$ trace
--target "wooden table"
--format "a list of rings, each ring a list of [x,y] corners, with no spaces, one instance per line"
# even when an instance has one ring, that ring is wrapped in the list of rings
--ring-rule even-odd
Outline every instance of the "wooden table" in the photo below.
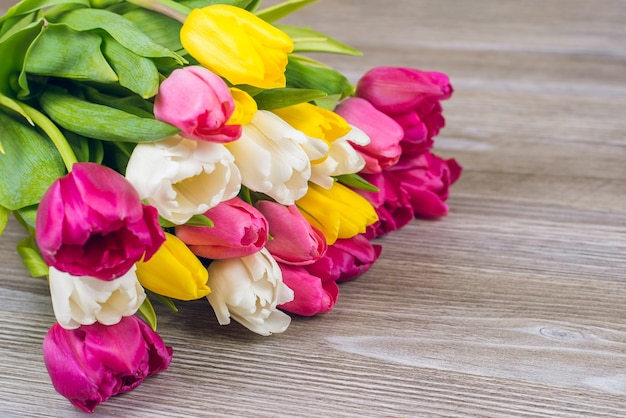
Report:
[[[381,259],[365,276],[341,286],[340,300],[333,312],[310,319],[295,318],[287,333],[270,337],[255,336],[237,324],[220,328],[206,302],[182,303],[178,315],[160,311],[159,333],[176,351],[170,370],[144,382],[138,389],[99,406],[96,416],[350,417],[525,416],[593,417],[626,416],[626,2],[619,0],[473,0],[324,0],[308,8],[289,21],[309,25],[364,51],[363,58],[329,57],[323,59],[355,80],[368,68],[380,65],[408,66],[447,72],[457,91],[444,105],[447,125],[436,141],[436,154],[457,158],[466,170],[452,191],[450,216],[438,221],[417,221],[379,241],[385,246]],[[12,221],[0,241],[0,416],[82,416],[51,387],[42,359],[41,340],[54,320],[45,281],[28,277],[13,249],[23,233]]]

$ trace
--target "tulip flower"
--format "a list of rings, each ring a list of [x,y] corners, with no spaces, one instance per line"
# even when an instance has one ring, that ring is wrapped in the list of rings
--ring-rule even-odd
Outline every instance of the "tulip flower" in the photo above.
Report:
[[[379,220],[368,228],[365,234],[370,239],[384,235],[388,233],[399,229],[409,223],[414,217],[414,211],[407,193],[401,186],[401,181],[395,176],[396,171],[387,170],[376,174],[361,174],[362,178],[378,188],[378,192],[372,192],[361,190],[354,190],[367,199],[374,207],[378,216]]]
[[[339,288],[334,280],[323,281],[318,277],[311,274],[303,267],[286,265],[286,264],[279,263],[282,273],[284,283],[294,291],[294,298],[292,301],[279,305],[279,308],[288,312],[304,316],[311,316],[330,311],[334,306],[338,298]]]
[[[418,105],[424,101],[433,99],[442,100],[448,99],[453,91],[448,78],[445,74],[434,72],[426,72],[411,68],[393,67],[377,67],[370,70],[358,81],[355,94],[371,103],[375,107],[386,114],[395,115],[403,114],[411,111]]]
[[[50,267],[49,272],[49,284],[53,308],[58,324],[67,329],[75,329],[82,325],[90,325],[96,322],[106,325],[116,324],[123,317],[135,314],[143,302],[146,296],[143,288],[138,281],[134,266],[122,276],[113,280],[107,281],[87,276],[77,277]]]
[[[226,145],[235,158],[235,162],[241,172],[242,184],[251,190],[266,194],[281,204],[290,205],[306,193],[311,172],[310,160],[318,159],[326,155],[328,148],[323,141],[308,137],[301,132],[293,128],[277,116],[268,111],[259,110],[255,115],[251,123],[244,126],[240,139]]]
[[[125,274],[135,263],[143,258],[149,259],[166,239],[159,225],[155,208],[143,205],[135,189],[123,176],[111,169],[95,163],[75,163],[70,173],[54,182],[42,197],[38,208],[36,220],[36,240],[42,256],[47,265],[75,276],[89,276],[104,280],[112,280]]]
[[[348,138],[362,145],[366,145],[370,141],[366,134],[359,130],[353,130],[346,120],[336,113],[308,103],[301,104],[273,110],[272,112],[279,116],[293,127],[311,137],[323,140],[329,147],[327,154],[321,158],[311,161],[311,176],[310,181],[328,189],[332,187],[334,180],[332,176],[359,172],[363,168],[364,160],[351,144],[347,142]]]
[[[323,232],[329,245],[333,244],[338,239],[346,239],[365,232],[367,227],[378,220],[375,210],[369,202],[360,195],[337,182],[329,189],[324,189],[314,184],[310,185],[309,190],[305,196],[296,202],[297,207],[310,224]]]
[[[192,10],[186,19],[180,31],[181,42],[186,51],[205,67],[234,84],[246,84],[262,88],[280,88],[286,85],[285,73],[288,57],[294,46],[292,41],[287,34],[242,8],[224,4],[217,4]]]
[[[256,101],[246,92],[240,89],[231,86],[230,91],[235,105],[235,109],[228,122],[229,124],[246,125],[250,123],[258,109]]]
[[[296,129],[311,137],[324,140],[328,144],[345,135],[350,131],[350,127],[346,120],[336,113],[309,103],[301,103],[293,106],[271,110],[272,112]]]
[[[200,261],[179,238],[166,232],[166,241],[150,260],[137,263],[137,278],[143,287],[157,294],[179,300],[193,300],[201,298],[209,294],[211,289],[207,286],[208,272]]]
[[[300,265],[309,264],[320,258],[325,253],[327,245],[325,238],[322,232],[311,226],[294,205],[285,206],[271,201],[263,200],[257,202],[255,206],[267,219],[269,226],[269,234],[273,237],[265,246],[275,259],[283,264]]]
[[[457,181],[461,174],[463,168],[453,159],[445,160],[429,152],[425,152],[417,155],[405,154],[397,165],[390,170],[390,174],[406,195],[413,209],[414,215],[429,218],[442,217],[448,213],[448,207],[445,203],[449,195],[449,187]]]
[[[186,244],[192,252],[198,256],[211,259],[219,259],[245,256],[258,251],[264,247],[268,240],[268,224],[266,218],[256,209],[237,197],[224,202],[205,212],[205,216],[212,220],[214,227],[182,225],[176,227],[176,236]]]
[[[125,317],[115,325],[107,326],[97,323],[72,330],[65,329],[57,323],[50,328],[43,341],[43,358],[55,389],[75,406],[85,412],[92,413],[98,405],[112,396],[129,391],[141,384],[145,378],[168,368],[172,357],[172,349],[164,344],[161,338],[146,324],[135,316]]]
[[[371,141],[366,146],[354,145],[355,149],[361,153],[365,161],[364,173],[377,173],[397,163],[402,152],[400,142],[405,136],[401,126],[388,116],[378,110],[367,101],[360,98],[349,98],[339,104],[336,111],[350,123],[365,132]]]
[[[320,278],[323,282],[332,281],[341,282],[353,279],[366,272],[374,263],[378,258],[382,250],[382,246],[373,244],[363,235],[357,235],[349,239],[342,239],[338,240],[332,245],[328,247],[326,254],[314,263],[303,267],[312,275]]]
[[[221,78],[210,71],[200,66],[188,66],[174,70],[161,84],[154,105],[154,114],[156,119],[172,124],[182,130],[182,136],[192,139],[224,143],[236,140],[241,135],[241,126],[228,122],[235,109],[235,105],[229,88]]]
[[[277,306],[293,300],[293,291],[283,283],[281,271],[279,266],[265,248],[253,254],[239,258],[232,258],[214,261],[208,266],[209,278],[209,285],[213,291],[206,297],[214,310],[219,323],[223,325],[229,324],[232,318],[250,330],[261,335],[267,335],[284,332],[289,325],[291,320],[290,316],[278,310]]]
[[[440,101],[448,99],[454,92],[447,75],[437,72],[427,72],[409,68],[387,67],[377,67],[367,72],[357,83],[356,96],[366,99],[375,107],[395,120],[404,129],[403,148],[411,148],[415,151],[423,152],[431,148],[433,144],[433,138],[445,124]]]
[[[138,144],[134,149],[126,169],[126,178],[137,189],[139,196],[155,207],[160,215],[174,224],[184,224],[194,215],[201,214],[225,200],[231,199],[238,194],[241,186],[241,177],[232,155],[224,145],[210,142],[188,140],[178,135],[158,142]]]

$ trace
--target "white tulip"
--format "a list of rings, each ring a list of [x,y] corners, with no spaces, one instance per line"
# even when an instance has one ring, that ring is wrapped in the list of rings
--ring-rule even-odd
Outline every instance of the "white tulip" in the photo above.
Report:
[[[223,144],[192,140],[176,135],[158,142],[141,144],[136,146],[131,156],[126,169],[126,178],[137,190],[141,199],[145,199],[150,205],[154,206],[162,217],[176,224],[185,224],[193,215],[202,214],[223,201],[231,199],[239,193],[241,185],[241,176],[232,155]]]
[[[90,325],[97,322],[107,325],[117,324],[123,317],[135,314],[143,302],[146,296],[143,288],[138,280],[133,266],[126,274],[116,279],[109,281],[87,276],[74,276],[50,267],[49,272],[49,285],[54,313],[57,321],[64,329],[75,329],[83,325]]]
[[[213,291],[206,297],[214,310],[219,323],[223,325],[229,324],[231,317],[249,329],[261,335],[268,335],[285,331],[291,320],[290,316],[277,309],[277,305],[293,300],[294,295],[292,290],[283,283],[280,267],[265,248],[253,254],[239,258],[215,260],[208,266],[209,278],[208,285]]]
[[[306,194],[308,187],[308,181],[311,175],[311,167],[310,160],[321,158],[327,153],[328,147],[323,141],[309,137],[300,131],[293,128],[279,117],[268,111],[259,110],[255,115],[251,123],[244,125],[241,137],[237,140],[225,145],[233,155],[241,173],[243,185],[254,191],[264,193],[271,197],[281,204],[290,205]]]
[[[352,129],[346,135],[331,142],[328,153],[327,158],[317,163],[312,164],[311,182],[315,183],[328,190],[332,187],[334,180],[332,176],[357,173],[361,171],[365,165],[365,161],[359,152],[354,149],[350,143],[361,145],[367,145],[370,141],[369,136],[364,132],[355,126],[351,126]]]

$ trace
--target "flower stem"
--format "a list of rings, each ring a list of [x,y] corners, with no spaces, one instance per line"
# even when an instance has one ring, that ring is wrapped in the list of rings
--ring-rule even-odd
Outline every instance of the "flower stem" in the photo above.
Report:
[[[45,115],[36,109],[22,102],[21,101],[20,105],[28,116],[32,119],[33,123],[41,128],[51,140],[59,152],[62,158],[68,172],[70,172],[73,165],[78,161],[68,141],[55,124]]]
[[[191,10],[188,7],[176,2],[172,0],[125,0],[129,3],[131,3],[143,8],[157,12],[183,23]]]

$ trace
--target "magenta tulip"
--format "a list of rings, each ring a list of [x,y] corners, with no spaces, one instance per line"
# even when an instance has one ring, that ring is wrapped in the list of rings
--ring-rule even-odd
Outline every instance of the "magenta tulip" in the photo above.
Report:
[[[327,247],[326,239],[323,233],[316,228],[312,227],[299,211],[295,205],[286,206],[271,201],[263,200],[258,202],[255,206],[267,219],[269,226],[269,233],[272,239],[267,242],[266,247],[275,259],[283,264],[300,265],[310,264],[324,255]]]
[[[389,174],[401,188],[407,197],[413,209],[414,215],[429,218],[442,217],[448,213],[448,207],[445,202],[449,195],[449,187],[457,181],[461,174],[463,168],[453,159],[445,160],[429,152],[425,152],[414,156],[409,153],[404,154],[399,163],[390,170]]]
[[[366,173],[377,173],[397,163],[402,152],[400,142],[404,135],[403,128],[387,115],[378,110],[366,100],[359,98],[349,98],[340,103],[335,111],[353,125],[365,132],[370,137],[370,143],[364,146],[353,144],[354,148],[361,154],[365,161],[365,166],[362,171]]]
[[[448,99],[454,91],[447,75],[437,72],[427,72],[409,68],[387,67],[378,67],[369,71],[358,81],[356,95],[370,102],[375,108],[388,115],[402,127],[404,131],[403,145],[405,149],[410,146],[416,150],[425,151],[432,147],[432,139],[445,124],[440,101]]]
[[[382,250],[382,246],[373,244],[363,235],[361,234],[348,239],[339,239],[334,244],[329,246],[324,256],[314,263],[303,267],[312,275],[318,277],[324,282],[332,280],[339,282],[350,280],[366,272],[374,263],[378,258]]]
[[[162,82],[155,100],[154,113],[157,119],[171,124],[182,130],[182,135],[190,139],[224,143],[233,141],[240,137],[242,129],[240,125],[227,124],[235,109],[234,101],[227,85],[221,78],[205,68],[198,66],[187,66],[173,71],[168,78]]]
[[[157,211],[153,207],[142,205],[137,192],[123,176],[111,169],[95,163],[76,163],[70,173],[54,182],[42,197],[37,213],[36,222],[36,239],[44,261],[50,266],[75,276],[90,276],[105,280],[112,280],[125,274],[135,263],[143,258],[149,259],[166,239],[158,223]]]
[[[279,263],[282,273],[283,281],[294,293],[294,300],[277,306],[282,310],[299,315],[306,316],[311,316],[330,311],[334,306],[338,297],[339,289],[334,280],[327,280],[323,281],[318,277],[311,274],[303,267],[299,266],[292,266]]]
[[[374,224],[368,227],[365,236],[370,239],[378,237],[399,229],[409,223],[414,217],[414,211],[408,196],[406,192],[401,188],[400,184],[396,178],[393,171],[386,170],[381,173],[373,174],[360,174],[364,179],[378,188],[379,192],[372,192],[361,190],[354,190],[369,201],[375,209],[378,216],[378,221]]]
[[[239,198],[235,198],[222,202],[204,213],[214,224],[214,227],[182,225],[175,228],[176,236],[186,243],[191,251],[198,256],[211,259],[221,259],[247,256],[256,252],[263,248],[268,240],[268,223],[262,213]]]
[[[160,336],[136,316],[125,317],[116,325],[106,326],[98,323],[71,330],[64,329],[56,322],[50,329],[43,340],[43,356],[49,375],[56,390],[78,408],[86,412],[93,413],[96,406],[112,396],[129,391],[140,385],[145,378],[168,368],[172,357],[172,349],[164,344]]]

